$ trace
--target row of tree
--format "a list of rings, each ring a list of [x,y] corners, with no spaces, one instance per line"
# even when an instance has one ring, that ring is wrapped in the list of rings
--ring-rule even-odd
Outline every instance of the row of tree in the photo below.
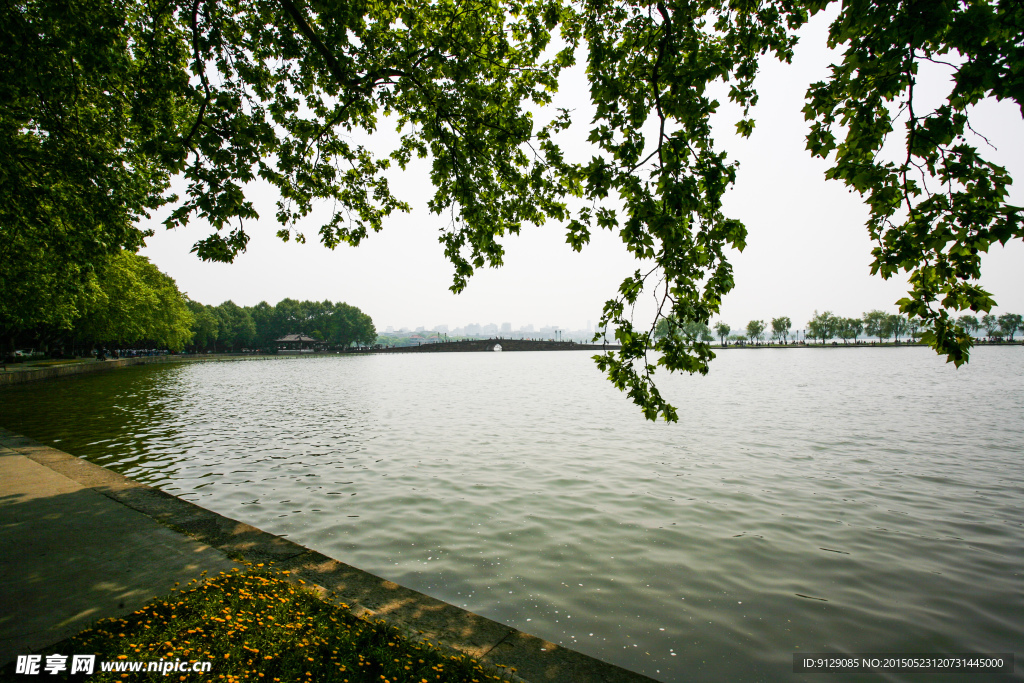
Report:
[[[112,348],[157,348],[179,351],[189,347],[195,351],[239,351],[246,348],[276,349],[275,340],[288,334],[302,333],[336,348],[373,344],[377,335],[372,319],[358,308],[342,303],[283,300],[275,306],[262,302],[252,307],[241,307],[229,300],[215,307],[192,301],[179,290],[174,280],[143,257],[127,249],[102,259],[82,275],[75,296],[62,296],[62,314],[52,319],[29,326],[0,308],[0,328],[7,354],[25,345],[51,352],[74,354],[97,347]]]
[[[96,346],[182,349],[192,338],[193,317],[187,306],[187,299],[178,289],[174,280],[160,271],[144,257],[126,249],[99,260],[77,273],[74,294],[60,288],[53,294],[61,303],[54,309],[60,313],[31,324],[18,315],[18,302],[0,308],[0,329],[7,356],[17,347],[27,345],[41,350],[73,353]],[[49,293],[44,290],[36,294],[45,298]]]
[[[861,334],[878,338],[879,342],[889,338],[898,341],[904,338],[918,337],[924,330],[919,320],[878,310],[873,310],[863,314],[861,318],[848,318],[835,315],[828,311],[821,313],[815,312],[811,320],[807,323],[805,337],[825,342],[832,339],[840,339],[846,342],[857,339]],[[713,342],[716,336],[723,345],[728,341],[763,341],[769,333],[768,326],[763,320],[752,320],[738,334],[734,334],[731,325],[719,320],[712,328],[707,325],[691,321],[678,322],[671,317],[660,319],[654,334],[659,338],[672,333],[687,341]],[[956,323],[966,333],[976,336],[983,329],[990,338],[1013,340],[1016,332],[1024,327],[1024,320],[1020,314],[1008,313],[1000,316],[985,315],[980,319],[971,315],[961,316]],[[784,316],[771,319],[770,339],[787,344],[791,333],[792,323],[790,318]]]
[[[885,339],[893,339],[898,342],[903,338],[916,336],[920,330],[918,322],[897,314],[889,314],[876,309],[863,314],[861,318],[849,318],[835,315],[828,311],[819,314],[816,310],[811,320],[807,324],[805,336],[814,339],[818,339],[822,343],[835,338],[841,339],[845,343],[858,337],[863,333],[870,337],[877,337],[880,343]]]
[[[877,337],[880,342],[889,338],[899,341],[904,338],[917,338],[928,329],[917,319],[894,314],[889,314],[879,310],[873,310],[863,314],[861,318],[848,318],[837,316],[828,311],[819,314],[816,310],[813,317],[807,324],[806,336],[824,342],[837,338],[847,342],[855,339],[862,334],[871,337]],[[1000,316],[988,314],[979,319],[972,315],[964,315],[959,318],[956,326],[964,333],[975,337],[983,329],[988,337],[1000,339],[1006,337],[1012,341],[1016,332],[1022,327],[1022,315],[1008,313]]]
[[[194,302],[187,303],[195,319],[194,334],[190,346],[196,351],[210,350],[215,351],[253,349],[271,350],[276,348],[275,341],[289,334],[303,334],[335,348],[347,348],[353,345],[370,345],[376,341],[377,333],[371,317],[358,308],[345,303],[302,301],[286,298],[274,306],[264,301],[252,307],[241,307],[229,300],[215,307]]]

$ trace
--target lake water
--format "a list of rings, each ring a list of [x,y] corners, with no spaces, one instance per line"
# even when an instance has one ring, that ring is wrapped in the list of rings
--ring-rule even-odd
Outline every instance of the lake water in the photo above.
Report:
[[[678,424],[651,423],[601,376],[586,352],[426,354],[265,360],[149,366],[0,391],[1,425],[387,578],[561,644],[664,681],[880,681],[880,676],[792,674],[793,652],[1021,653],[1024,635],[1024,347],[976,348],[971,363],[957,370],[924,348],[737,349],[720,352],[708,377],[665,376],[662,389],[680,410]],[[886,680],[936,680],[935,676],[890,675]]]

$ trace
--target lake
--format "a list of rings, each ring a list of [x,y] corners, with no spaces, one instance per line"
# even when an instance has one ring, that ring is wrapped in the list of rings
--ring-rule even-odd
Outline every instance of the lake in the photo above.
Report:
[[[420,354],[260,360],[148,366],[0,390],[0,425],[415,589],[564,645],[664,681],[791,681],[793,652],[1019,653],[1024,639],[1024,346],[975,348],[971,363],[957,370],[925,348],[732,349],[719,352],[709,376],[664,376],[660,386],[680,411],[678,424],[651,423],[597,371],[587,352]],[[807,674],[807,681],[881,680],[879,676]],[[882,680],[935,680],[894,674]]]

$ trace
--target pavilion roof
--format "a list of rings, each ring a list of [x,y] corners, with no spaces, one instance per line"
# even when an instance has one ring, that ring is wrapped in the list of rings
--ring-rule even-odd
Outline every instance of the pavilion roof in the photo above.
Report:
[[[290,334],[275,340],[275,342],[316,342],[317,340],[307,336],[299,334]]]

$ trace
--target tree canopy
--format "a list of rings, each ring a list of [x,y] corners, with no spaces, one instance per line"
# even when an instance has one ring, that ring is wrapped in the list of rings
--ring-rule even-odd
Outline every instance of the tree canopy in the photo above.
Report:
[[[72,329],[77,340],[92,343],[107,343],[119,346],[134,343],[145,343],[176,351],[181,350],[192,339],[194,319],[185,297],[178,289],[173,279],[160,271],[145,258],[128,251],[122,251],[100,266],[81,320],[76,320]]]
[[[731,328],[728,324],[722,321],[718,321],[714,327],[715,332],[718,336],[720,340],[720,343],[724,345],[727,338],[728,338]]]
[[[327,343],[331,348],[344,349],[356,344],[368,346],[377,340],[377,332],[371,317],[356,307],[345,303],[302,301],[286,298],[274,305],[264,301],[252,307],[242,307],[229,300],[215,306],[189,302],[195,321],[192,327],[191,345],[195,350],[234,351],[257,348],[268,354],[277,348],[276,340],[290,334],[302,334]]]
[[[816,339],[820,339],[822,343],[836,336],[836,330],[838,318],[828,311],[819,314],[816,310],[813,318],[807,324],[807,336]]]
[[[792,323],[789,317],[785,316],[774,318],[771,321],[773,338],[777,339],[785,343],[788,339],[789,331],[792,327]]]
[[[999,317],[999,323],[1001,331],[1012,341],[1016,332],[1024,325],[1024,318],[1019,314],[1006,313]]]
[[[1021,209],[1007,203],[1008,171],[984,158],[970,130],[969,108],[986,98],[1024,102],[1024,10],[1017,1],[721,0],[439,0],[430,3],[321,0],[118,0],[1,0],[0,25],[0,290],[46,293],[0,304],[4,329],[66,323],[97,260],[143,243],[136,221],[154,208],[171,202],[170,228],[200,218],[215,229],[193,247],[200,258],[230,262],[248,243],[245,221],[257,218],[247,185],[258,177],[281,192],[276,214],[282,238],[305,240],[305,221],[318,200],[335,208],[316,229],[324,245],[356,244],[408,205],[388,184],[387,169],[427,156],[435,192],[428,207],[442,218],[440,241],[454,268],[453,291],[460,292],[476,269],[503,263],[502,237],[551,219],[564,225],[570,247],[581,250],[594,229],[616,230],[631,253],[653,267],[626,278],[604,308],[600,326],[621,344],[621,351],[598,357],[598,366],[652,418],[677,419],[653,382],[656,368],[705,373],[714,354],[704,339],[655,332],[662,317],[707,325],[734,284],[727,251],[744,248],[748,228],[722,211],[722,197],[736,178],[736,166],[715,145],[710,118],[720,106],[708,89],[723,82],[743,113],[736,132],[750,136],[760,59],[791,60],[801,26],[831,5],[838,9],[827,40],[843,59],[807,91],[808,150],[829,162],[828,174],[862,196],[870,209],[867,228],[874,242],[872,271],[884,278],[907,272],[912,287],[899,310],[928,323],[923,339],[957,365],[967,360],[972,338],[949,313],[989,311],[995,302],[978,284],[982,251],[1021,236]],[[550,103],[562,72],[585,54],[594,119],[578,121],[567,110],[536,118],[532,110]],[[929,61],[948,63],[953,73],[942,105],[924,112],[914,95],[920,67]],[[568,162],[555,134],[579,125],[595,148],[589,162]],[[357,142],[385,122],[398,126],[398,143],[389,150]],[[651,324],[635,325],[632,309],[645,291],[660,302]],[[890,160],[881,151],[899,125],[905,130],[903,151]],[[187,187],[181,198],[168,195],[170,179],[180,173]]]

